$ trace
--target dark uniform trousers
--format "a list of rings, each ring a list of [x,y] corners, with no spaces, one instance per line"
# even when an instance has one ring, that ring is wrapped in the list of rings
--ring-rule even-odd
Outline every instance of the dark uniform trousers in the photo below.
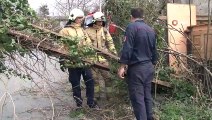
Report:
[[[152,108],[153,104],[151,92],[151,83],[153,79],[154,75],[154,67],[152,63],[150,62],[146,63],[139,63],[129,66],[128,65],[127,77],[127,81],[129,93],[130,98],[133,109],[137,120],[152,120],[152,113],[153,115]]]
[[[93,81],[91,70],[88,68],[70,68],[68,69],[69,73],[69,80],[72,85],[73,95],[75,101],[78,107],[82,106],[82,101],[81,92],[80,81],[81,75],[82,75],[85,82],[86,87],[86,91],[87,103],[89,105],[93,105],[94,103],[94,79]]]

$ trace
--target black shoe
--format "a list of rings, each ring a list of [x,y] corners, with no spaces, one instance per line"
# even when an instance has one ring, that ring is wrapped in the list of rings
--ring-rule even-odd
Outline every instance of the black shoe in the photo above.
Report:
[[[77,105],[77,107],[82,107],[82,103],[76,103]]]
[[[95,100],[93,103],[94,104],[88,104],[89,108],[91,108],[94,109],[92,108],[96,109],[100,109],[100,108],[97,104]]]
[[[74,96],[74,99],[76,103],[77,107],[82,107],[82,102],[83,102],[82,98],[79,98]]]

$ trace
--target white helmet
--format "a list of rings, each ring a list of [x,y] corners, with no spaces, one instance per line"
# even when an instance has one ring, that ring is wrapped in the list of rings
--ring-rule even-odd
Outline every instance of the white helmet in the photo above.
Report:
[[[106,21],[105,18],[104,14],[101,12],[95,12],[93,15],[94,21]]]
[[[73,9],[72,9],[70,13],[69,20],[73,20],[73,21],[78,17],[84,17],[84,12],[82,10],[75,8]]]

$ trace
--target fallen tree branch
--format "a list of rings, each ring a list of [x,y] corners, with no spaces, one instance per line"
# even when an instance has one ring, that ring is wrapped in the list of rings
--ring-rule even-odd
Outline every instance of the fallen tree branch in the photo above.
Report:
[[[51,55],[58,57],[59,56],[69,57],[69,52],[62,47],[61,49],[61,46],[52,44],[53,43],[47,42],[50,41],[46,39],[41,42],[41,40],[40,39],[35,37],[31,35],[27,35],[22,33],[18,31],[13,30],[9,30],[8,34],[13,36],[14,37],[19,37],[20,39],[20,43],[23,42],[30,42],[31,44],[32,45],[41,50],[48,53],[49,52],[55,53]],[[102,64],[98,63],[93,63],[92,61],[86,60],[82,60],[85,62],[93,65],[94,67],[108,71],[110,70],[109,66],[106,66]],[[93,49],[97,51],[102,53],[102,54],[106,55],[115,60],[119,60],[119,57],[112,54],[106,51],[93,47]],[[157,81],[153,81],[153,83],[162,85],[163,86],[169,87],[171,86],[170,83],[158,80]],[[36,28],[43,30],[52,34],[53,34],[58,37],[63,37],[56,33],[51,31],[43,28],[41,29],[40,27],[36,26]]]
[[[63,48],[63,46],[61,49],[61,46],[52,44],[48,42],[48,40],[41,42],[40,42],[41,40],[37,38],[30,35],[27,35],[22,33],[18,31],[13,30],[9,30],[8,33],[8,34],[14,36],[12,37],[17,37],[21,38],[20,41],[21,42],[29,42],[34,46],[39,49],[44,51],[45,52],[51,52],[55,54],[51,54],[56,57],[60,56],[69,57],[69,55],[68,51]],[[92,65],[95,67],[105,70],[109,71],[110,70],[109,67],[99,63],[94,63],[91,61],[87,60],[83,60],[83,61]],[[39,47],[38,45],[39,43]]]
[[[119,57],[109,52],[98,48],[93,46],[88,46],[90,47],[97,51],[97,52],[101,52],[99,53],[106,55],[115,60],[119,60]],[[31,24],[33,27],[41,30],[47,33],[51,33],[53,35],[58,38],[58,37],[62,37],[67,38],[69,37],[62,36],[58,33],[55,32],[41,27],[33,24]]]

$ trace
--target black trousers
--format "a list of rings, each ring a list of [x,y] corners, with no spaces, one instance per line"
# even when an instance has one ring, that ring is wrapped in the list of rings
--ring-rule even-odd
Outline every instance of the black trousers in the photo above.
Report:
[[[81,96],[81,92],[80,81],[81,75],[82,75],[85,82],[86,87],[86,91],[87,103],[89,106],[94,104],[94,79],[93,81],[91,70],[88,68],[70,68],[68,69],[69,73],[69,80],[72,86],[73,94],[74,99],[78,107],[82,106],[82,101],[83,101]]]
[[[152,110],[153,104],[151,92],[151,83],[153,79],[154,75],[154,67],[151,62],[147,62],[149,63],[139,63],[128,67],[127,76],[127,81],[129,93],[130,98],[133,109],[137,120],[152,120],[152,116],[153,112]]]

